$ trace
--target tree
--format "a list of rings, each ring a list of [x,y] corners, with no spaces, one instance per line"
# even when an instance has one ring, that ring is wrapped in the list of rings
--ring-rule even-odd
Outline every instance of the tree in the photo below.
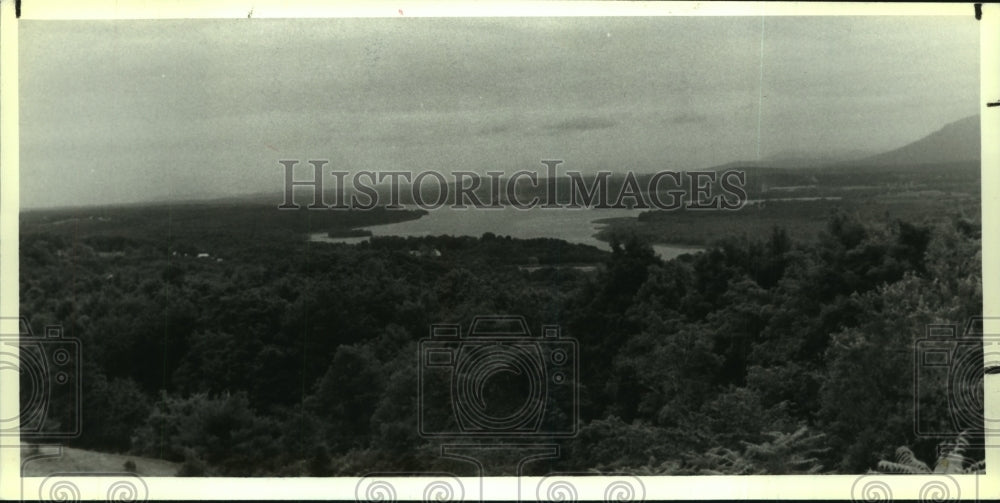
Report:
[[[130,440],[134,430],[144,422],[150,411],[150,402],[135,382],[129,378],[114,378],[109,380],[96,369],[90,369],[84,382],[84,393],[82,402],[85,406],[81,409],[84,436],[81,445],[119,452],[127,451],[131,446]]]
[[[384,377],[381,364],[368,345],[343,345],[338,348],[325,375],[317,382],[315,392],[306,399],[305,405],[308,410],[319,417],[326,418],[325,436],[328,444],[335,452],[342,452],[350,448],[367,447],[369,440],[371,418],[379,403],[384,387]]]
[[[203,392],[186,398],[173,397],[163,394],[143,426],[137,429],[132,441],[134,453],[198,465],[202,461],[223,475],[253,475],[274,470],[277,463],[278,429],[274,422],[257,416],[250,406],[245,393],[228,394],[212,397]]]

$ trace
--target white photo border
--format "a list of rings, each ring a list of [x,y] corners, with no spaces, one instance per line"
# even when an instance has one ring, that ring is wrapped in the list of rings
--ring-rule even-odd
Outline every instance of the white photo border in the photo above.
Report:
[[[32,0],[21,3],[21,20],[148,19],[387,17],[683,16],[898,15],[973,16],[973,4],[877,3],[663,2],[346,2],[327,4],[316,1],[230,0],[196,3],[178,1],[104,0]],[[858,482],[870,480],[891,488],[891,499],[920,499],[928,485],[941,476],[893,476],[865,475],[775,476],[692,476],[638,477],[647,500],[680,499],[865,499]],[[18,315],[18,174],[18,27],[13,0],[1,0],[0,5],[0,210],[0,327],[7,334]],[[985,4],[980,23],[981,121],[982,141],[983,278],[1000,278],[1000,227],[987,222],[1000,211],[1000,151],[1000,107],[986,107],[1000,98],[1000,5]],[[354,499],[362,478],[152,478],[143,478],[150,499]],[[48,478],[20,476],[21,452],[16,437],[0,436],[0,499],[36,500]],[[535,500],[537,495],[519,492],[518,486],[538,484],[541,478],[488,477],[483,479],[460,477],[465,499]],[[950,477],[961,490],[961,499],[978,499],[1000,494],[1000,477],[966,475]],[[426,486],[435,479],[422,477],[389,477],[397,499],[423,499]],[[105,499],[114,477],[72,477],[82,499]],[[606,476],[574,478],[579,499],[605,499]],[[985,407],[989,417],[1000,417],[1000,375],[986,375]],[[996,313],[1000,304],[1000,287],[996,281],[983,281],[984,314]],[[995,474],[1000,466],[1000,438],[987,438],[986,463],[988,472]],[[18,385],[0,387],[0,410],[18,409]],[[987,319],[984,331],[1000,334],[1000,319]]]

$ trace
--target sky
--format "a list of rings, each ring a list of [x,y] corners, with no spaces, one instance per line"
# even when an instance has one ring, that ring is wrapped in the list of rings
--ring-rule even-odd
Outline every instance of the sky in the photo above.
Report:
[[[858,156],[896,148],[979,111],[979,31],[972,15],[957,17],[692,17],[274,19],[81,21],[24,21],[20,27],[20,196],[22,208],[91,205],[282,191],[284,159],[329,159],[329,170],[539,170],[543,159],[564,159],[563,169],[590,172],[603,169],[646,172],[703,168],[731,162],[790,156]]]

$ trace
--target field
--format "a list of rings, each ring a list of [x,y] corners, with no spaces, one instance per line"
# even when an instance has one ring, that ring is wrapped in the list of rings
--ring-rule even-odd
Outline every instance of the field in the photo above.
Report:
[[[67,447],[63,447],[59,456],[41,458],[27,463],[24,467],[22,476],[31,477],[43,477],[54,473],[69,474],[104,473],[132,473],[145,477],[171,477],[177,475],[181,465],[158,459],[99,452]],[[30,457],[30,449],[26,449],[25,455]],[[133,462],[134,467],[125,464],[129,462]]]

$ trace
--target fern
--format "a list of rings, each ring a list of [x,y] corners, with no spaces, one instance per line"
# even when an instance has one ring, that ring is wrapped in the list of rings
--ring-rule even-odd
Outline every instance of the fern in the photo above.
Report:
[[[743,446],[742,452],[721,447],[711,449],[703,454],[694,457],[691,463],[695,468],[696,473],[715,475],[770,474],[812,474],[820,472],[822,468],[818,461],[817,455],[828,449],[816,447],[826,438],[823,434],[811,435],[805,426],[792,433],[774,432],[765,433],[771,440],[759,444],[747,442],[741,442]]]
[[[878,472],[900,474],[962,474],[985,473],[985,460],[973,460],[965,455],[965,449],[969,444],[966,433],[962,431],[953,444],[941,444],[947,447],[938,458],[933,469],[925,463],[916,458],[915,454],[906,446],[899,447],[896,451],[896,461],[881,460],[877,465]]]
[[[916,458],[913,452],[907,447],[903,446],[896,449],[896,461],[889,461],[883,460],[878,463],[878,471],[882,473],[915,474],[928,474],[932,472],[928,465]]]

